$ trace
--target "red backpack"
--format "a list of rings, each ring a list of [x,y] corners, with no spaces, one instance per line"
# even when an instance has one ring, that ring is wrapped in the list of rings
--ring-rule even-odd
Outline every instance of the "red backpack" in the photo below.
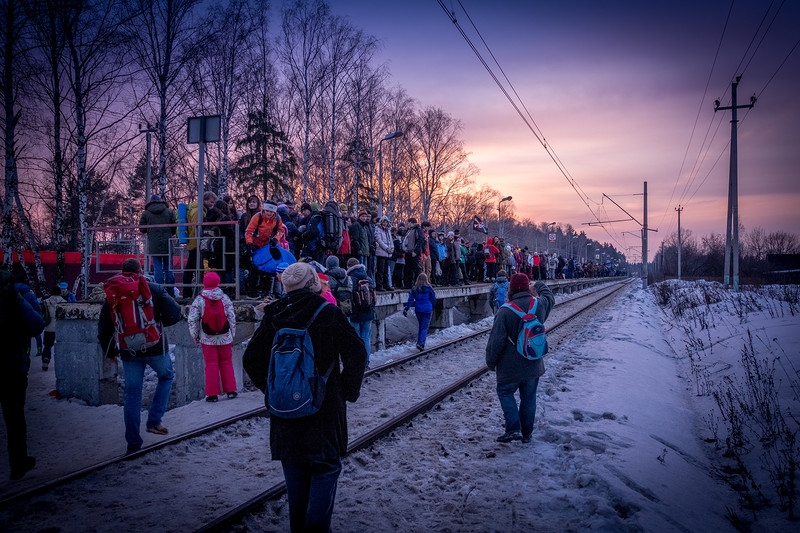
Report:
[[[230,329],[230,325],[226,315],[222,299],[212,299],[202,295],[204,302],[204,308],[201,320],[202,331],[208,335],[219,335],[227,333]]]
[[[161,336],[154,317],[154,308],[150,288],[145,277],[135,273],[122,273],[112,277],[104,283],[103,288],[111,313],[111,318],[115,325],[115,340],[120,351],[141,352],[157,344],[160,340]]]

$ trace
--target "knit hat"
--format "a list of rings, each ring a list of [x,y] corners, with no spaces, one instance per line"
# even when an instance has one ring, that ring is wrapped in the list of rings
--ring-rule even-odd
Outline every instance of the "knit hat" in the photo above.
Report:
[[[58,286],[59,286],[60,289],[68,289],[68,284],[65,282],[60,282]]]
[[[160,196],[157,194],[153,194],[150,199],[150,202],[160,202],[161,200]]]
[[[276,273],[283,273],[286,269],[289,266],[287,262],[280,262],[276,267]]]
[[[204,275],[203,282],[204,289],[210,290],[218,287],[220,281],[220,277],[214,272],[209,272]]]
[[[318,277],[321,281],[328,282],[329,280],[328,276],[326,274],[322,273],[318,273]]]
[[[364,209],[360,209],[362,210],[359,210],[358,215],[359,217],[363,215],[369,215],[368,211]]]
[[[281,279],[283,285],[287,293],[307,288],[316,293],[321,292],[321,284],[316,272],[310,264],[299,262],[289,265],[283,273]]]
[[[521,292],[530,292],[530,281],[526,274],[520,273],[516,273],[511,277],[509,289],[510,294]]]
[[[334,255],[331,255],[327,257],[325,264],[327,270],[340,267],[340,262],[338,257]]]
[[[264,210],[270,212],[277,212],[278,206],[277,208],[277,204],[274,201],[268,200],[264,202],[263,207]]]
[[[501,276],[506,277],[507,275],[506,271],[501,269],[497,272],[497,276],[499,277]]]
[[[310,204],[306,202],[307,203],[302,203],[301,208],[300,206],[300,211],[309,210],[307,211],[312,211]]]

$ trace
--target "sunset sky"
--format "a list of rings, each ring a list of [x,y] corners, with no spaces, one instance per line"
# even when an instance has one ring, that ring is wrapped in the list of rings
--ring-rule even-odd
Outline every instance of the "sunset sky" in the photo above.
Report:
[[[384,43],[378,58],[388,64],[393,84],[401,86],[424,107],[437,106],[463,122],[469,160],[480,168],[478,182],[491,184],[502,196],[512,195],[515,217],[572,225],[596,240],[613,244],[632,260],[641,255],[638,223],[632,221],[590,226],[585,223],[628,218],[606,195],[643,223],[643,185],[648,182],[648,221],[651,251],[677,230],[677,205],[682,205],[681,226],[699,238],[713,233],[725,235],[731,111],[714,111],[714,99],[731,106],[731,81],[739,74],[738,105],[748,104],[752,94],[759,96],[753,110],[739,109],[739,217],[746,230],[761,226],[766,232],[781,231],[800,233],[800,29],[800,1],[771,2],[748,0],[718,0],[657,2],[626,0],[534,1],[442,0],[512,96],[515,90],[569,180],[523,121],[436,0],[377,2],[370,0],[334,0],[331,8]],[[473,22],[513,86],[509,86],[473,27]]]

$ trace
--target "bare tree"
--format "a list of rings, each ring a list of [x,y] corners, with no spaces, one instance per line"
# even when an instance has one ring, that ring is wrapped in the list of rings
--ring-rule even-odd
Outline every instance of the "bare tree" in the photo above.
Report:
[[[178,117],[184,106],[180,88],[181,79],[188,61],[194,56],[197,43],[192,18],[193,11],[201,0],[126,0],[127,9],[134,15],[127,27],[136,60],[148,78],[158,100],[157,117],[158,168],[157,172],[160,195],[165,196],[167,184],[167,164],[169,159],[168,126],[169,121]]]
[[[325,45],[329,36],[328,31],[330,27],[330,8],[323,0],[297,0],[282,11],[282,32],[278,47],[280,61],[285,74],[300,125],[302,172],[301,193],[303,201],[307,201],[310,175],[311,151],[316,132],[312,128],[312,118],[329,80],[328,73],[328,62],[325,56]]]
[[[467,154],[463,148],[464,142],[460,135],[462,127],[460,121],[453,118],[443,110],[438,108],[429,107],[419,114],[413,133],[413,142],[405,144],[410,151],[411,179],[420,204],[422,217],[428,219],[435,197],[446,195],[445,178],[468,178],[473,174],[469,171],[456,174],[457,169],[467,163]]]
[[[125,143],[116,136],[116,129],[125,122],[131,111],[118,104],[122,80],[129,78],[129,64],[125,55],[127,41],[121,29],[129,20],[129,12],[112,0],[92,2],[77,2],[69,4],[62,14],[61,23],[64,34],[67,52],[68,78],[74,122],[75,166],[79,226],[82,242],[89,243],[87,208],[87,194],[90,182],[88,172],[93,168],[98,168],[102,160],[114,153],[114,148]],[[81,247],[82,269],[74,285],[75,292],[82,283],[89,282],[83,278],[89,267],[90,251],[85,247]],[[91,141],[98,143],[94,161],[89,163]]]
[[[767,244],[765,252],[768,254],[788,254],[797,253],[800,246],[797,235],[783,231],[778,231],[769,234],[766,239]]]
[[[389,131],[403,131],[405,136],[411,129],[414,119],[415,102],[403,88],[388,91],[385,109],[386,114],[385,121],[388,126]],[[399,220],[400,213],[396,209],[398,185],[398,180],[406,181],[409,173],[399,171],[399,166],[400,157],[407,156],[408,152],[399,150],[403,137],[391,143],[388,156],[390,180],[389,195],[389,215],[392,220]]]
[[[16,56],[21,46],[21,33],[25,25],[25,19],[19,2],[15,0],[3,0],[0,6],[2,10],[2,44],[4,56],[2,85],[3,97],[3,115],[5,172],[4,173],[2,246],[5,264],[9,266],[14,262],[12,257],[14,230],[14,207],[18,192],[17,145],[16,127],[20,116],[17,108],[18,82],[16,78],[17,66]]]

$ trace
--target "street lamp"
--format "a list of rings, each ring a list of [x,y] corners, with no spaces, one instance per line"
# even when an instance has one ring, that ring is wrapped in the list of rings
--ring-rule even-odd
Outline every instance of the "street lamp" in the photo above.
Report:
[[[383,183],[382,160],[382,143],[387,140],[398,138],[403,136],[403,132],[400,130],[399,130],[386,134],[384,138],[379,141],[379,212],[379,216],[383,216],[383,199],[384,195],[383,190]]]
[[[510,201],[512,200],[512,196],[508,196],[501,199],[498,204],[498,229],[501,237],[503,233],[502,228],[501,206],[503,202]]]

